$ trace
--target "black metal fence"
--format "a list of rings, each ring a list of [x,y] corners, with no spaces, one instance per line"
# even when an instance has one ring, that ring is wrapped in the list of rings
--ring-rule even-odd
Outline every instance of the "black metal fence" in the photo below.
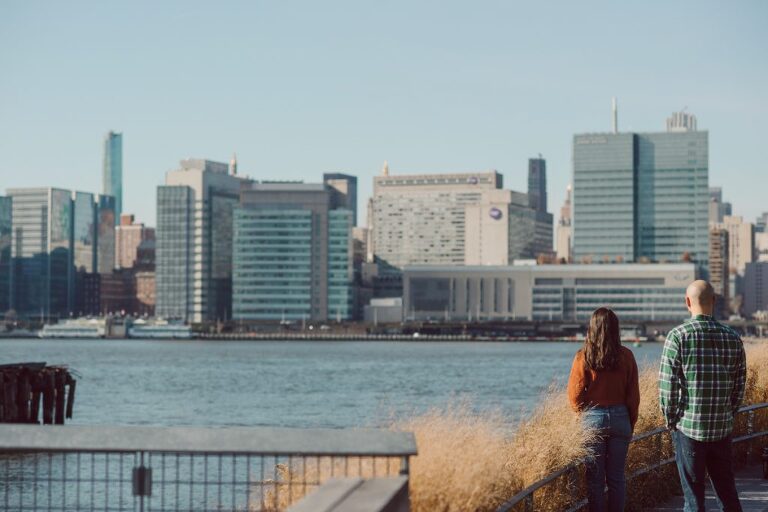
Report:
[[[588,505],[584,486],[585,476],[584,461],[580,460],[568,465],[532,484],[518,493],[498,508],[496,512],[507,512],[520,511],[528,512],[553,510],[569,512],[578,512]],[[635,436],[631,442],[627,471],[627,486],[631,498],[633,485],[646,485],[654,488],[677,484],[678,478],[676,471],[673,445],[667,429],[661,427]],[[753,444],[768,435],[768,415],[764,414],[758,417],[757,412],[768,412],[768,403],[761,403],[740,408],[736,416],[733,441],[735,456],[738,461],[746,462],[754,460],[755,455],[760,453]]]
[[[88,511],[282,511],[331,477],[377,477],[407,473],[409,457],[416,454],[413,434],[374,430],[284,429],[263,428],[211,429],[132,427],[40,427],[20,425],[0,427],[0,511]]]

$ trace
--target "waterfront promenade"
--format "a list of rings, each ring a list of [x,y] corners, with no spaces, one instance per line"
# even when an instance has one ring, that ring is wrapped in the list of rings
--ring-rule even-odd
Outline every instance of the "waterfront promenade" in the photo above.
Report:
[[[768,480],[763,479],[762,474],[762,467],[759,465],[753,465],[737,471],[737,486],[741,502],[744,512],[768,512]],[[675,496],[664,504],[650,510],[649,512],[663,512],[680,511],[683,507],[683,496]],[[708,482],[707,489],[707,512],[712,511],[719,511],[720,509],[711,487]]]

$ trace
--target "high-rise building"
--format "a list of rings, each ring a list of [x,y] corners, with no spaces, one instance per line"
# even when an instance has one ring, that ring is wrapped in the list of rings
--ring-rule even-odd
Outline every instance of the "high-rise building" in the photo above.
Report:
[[[539,158],[533,158],[529,159],[528,174],[528,193],[529,203],[532,208],[538,211],[547,212],[547,192],[546,169],[546,160],[539,155]]]
[[[573,255],[576,262],[621,262],[642,261],[665,262],[693,261],[706,270],[708,255],[708,132],[687,131],[676,133],[647,133],[581,134],[574,137],[573,151],[574,173],[573,204]]]
[[[761,232],[755,232],[755,261],[768,261],[768,231]]]
[[[242,321],[277,320],[291,321],[304,320],[346,320],[353,316],[353,273],[352,210],[345,208],[334,208],[334,188],[329,184],[263,183],[253,185],[241,191],[241,205],[235,209],[233,275],[233,318]]]
[[[115,200],[107,195],[96,198],[93,194],[53,188],[8,189],[8,194],[12,199],[12,241],[11,250],[12,262],[10,304],[21,316],[45,319],[60,317],[71,314],[89,314],[98,312],[98,296],[94,296],[94,276],[98,273],[102,247],[106,251],[110,268],[115,257],[109,251],[109,238],[114,231],[114,220],[106,206],[108,225],[103,228],[98,224],[102,218],[101,204],[110,205]]]
[[[114,206],[115,212],[115,217],[114,222],[117,223],[122,212],[122,165],[123,161],[122,156],[122,133],[118,133],[110,131],[105,137],[104,144],[103,169],[103,185],[102,194],[114,197],[115,202]]]
[[[729,261],[732,274],[744,275],[746,264],[753,261],[755,256],[755,241],[754,224],[744,221],[743,216],[725,216],[722,223],[716,225],[717,228],[727,230],[729,234]]]
[[[567,188],[565,201],[560,211],[560,216],[557,227],[556,234],[556,256],[560,261],[571,262],[572,258],[571,250],[572,236],[572,225],[571,198],[572,188],[570,183]]]
[[[142,223],[135,223],[133,215],[128,214],[121,215],[120,223],[115,230],[116,242],[116,255],[115,268],[133,268],[137,258],[137,251],[141,243],[147,240],[154,240],[155,236],[155,232],[154,228],[147,227]]]
[[[768,232],[768,212],[763,212],[757,219],[755,225],[755,231],[761,233]]]
[[[340,173],[324,173],[323,180],[326,185],[330,187],[331,193],[331,205],[333,209],[344,208],[353,211],[353,226],[357,226],[357,177]]]
[[[697,123],[695,115],[682,111],[673,113],[666,121],[666,126],[667,132],[684,132],[697,131]]]
[[[710,225],[715,223],[722,222],[724,217],[732,215],[732,207],[731,203],[723,201],[722,191],[722,187],[710,187],[709,220]]]
[[[759,311],[768,311],[768,262],[751,262],[746,265],[745,272],[745,278],[744,303],[743,310],[746,317],[749,318],[755,313]]]
[[[369,251],[380,266],[379,275],[398,274],[403,266],[418,264],[463,265],[506,265],[517,259],[532,259],[543,253],[552,254],[552,214],[531,208],[527,194],[502,189],[502,175],[496,172],[408,175],[392,175],[385,166],[385,172],[374,179],[374,193],[369,206]]]
[[[112,273],[114,269],[116,236],[115,235],[115,197],[101,194],[96,197],[97,207],[97,243],[98,247],[97,272],[103,275]]]
[[[728,318],[730,309],[730,293],[729,238],[728,230],[724,229],[711,228],[709,238],[709,281],[713,287],[717,298],[715,310],[715,316],[719,318]]]
[[[11,308],[16,310],[20,316],[36,316],[42,319],[66,316],[72,309],[73,272],[71,263],[72,259],[72,200],[70,191],[52,188],[30,188],[26,189],[10,189],[6,192],[12,199],[13,234],[12,241],[13,271],[11,275]]]
[[[198,159],[181,160],[180,169],[166,173],[165,184],[157,188],[156,267],[156,315],[163,317],[180,319],[190,323],[231,319],[232,273],[232,211],[238,203],[240,186],[247,181],[229,172],[228,164]]]
[[[11,261],[12,208],[12,198],[8,197],[0,196],[0,314],[3,314],[10,309]]]

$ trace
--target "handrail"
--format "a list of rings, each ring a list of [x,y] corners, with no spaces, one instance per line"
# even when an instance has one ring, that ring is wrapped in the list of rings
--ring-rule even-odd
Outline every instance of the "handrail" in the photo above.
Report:
[[[530,485],[516,494],[497,508],[496,512],[510,512],[512,508],[526,500],[530,499],[536,491],[584,464],[585,459],[579,459],[559,469]],[[672,457],[657,462],[628,475],[627,481],[674,462],[676,458]],[[665,427],[658,427],[651,430],[633,436],[630,443],[638,442],[664,433],[669,430]],[[768,435],[768,430],[755,433],[751,432],[733,439],[731,443],[735,444]],[[757,410],[768,408],[768,402],[739,407],[736,414],[753,413]],[[580,500],[569,511],[576,511],[586,505],[586,500]]]
[[[142,451],[153,452],[251,454],[278,455],[317,455],[403,457],[417,454],[415,438],[411,432],[397,432],[380,429],[312,429],[257,427],[234,427],[212,428],[189,427],[113,426],[94,426],[66,425],[56,426],[13,424],[1,424],[0,429],[0,452],[121,452],[126,453]]]

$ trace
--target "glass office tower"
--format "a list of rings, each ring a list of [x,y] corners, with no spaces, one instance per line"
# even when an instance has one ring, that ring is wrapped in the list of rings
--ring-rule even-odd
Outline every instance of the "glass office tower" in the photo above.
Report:
[[[270,210],[239,208],[234,212],[234,234],[235,244],[233,258],[233,318],[245,320],[274,320],[299,321],[312,319],[312,211],[300,209]]]
[[[111,131],[105,136],[104,145],[103,170],[103,186],[102,193],[115,197],[115,226],[119,220],[122,210],[122,133],[116,133]]]
[[[708,177],[708,131],[696,132],[636,134],[632,133],[575,135],[573,149],[574,177],[573,200],[573,244],[574,260],[579,263],[629,262],[634,261],[664,262],[693,261],[706,271],[708,263],[708,218],[709,200]]]
[[[547,212],[547,196],[546,173],[546,160],[540,156],[537,158],[533,158],[529,159],[528,177],[528,194],[530,207],[538,211]]]
[[[12,209],[12,198],[0,196],[0,315],[10,309],[11,258]]]
[[[19,315],[44,319],[66,316],[70,313],[73,287],[71,234],[73,205],[70,191],[51,188],[31,188],[27,189],[9,189],[8,194],[12,199],[12,243],[13,271],[11,277],[11,306]]]
[[[338,321],[353,317],[353,266],[349,264],[352,260],[352,233],[354,214],[350,209],[338,209],[328,212],[328,316]]]
[[[241,205],[235,210],[234,231],[233,285],[233,319],[245,321],[273,320],[296,321],[348,320],[353,316],[353,281],[352,228],[353,212],[347,208],[332,209],[334,192],[331,186],[326,184],[272,183],[268,184],[255,184],[241,192]]]
[[[191,187],[171,186],[159,186],[157,190],[156,267],[157,265],[156,282],[157,295],[156,314],[163,317],[188,320],[193,284],[191,270],[193,266],[193,249],[194,195]]]
[[[97,240],[97,247],[98,245],[96,271],[101,274],[111,274],[115,266],[115,246],[116,242],[115,225],[115,217],[116,219],[115,207],[116,199],[112,196],[102,194],[97,197],[97,216],[96,220]]]
[[[166,173],[165,185],[158,187],[157,198],[156,261],[157,296],[156,314],[163,317],[180,319],[186,322],[202,322],[231,319],[232,231],[232,210],[238,201],[241,184],[248,181],[229,173],[229,165],[222,163],[199,159],[189,159],[180,161],[180,168]]]

